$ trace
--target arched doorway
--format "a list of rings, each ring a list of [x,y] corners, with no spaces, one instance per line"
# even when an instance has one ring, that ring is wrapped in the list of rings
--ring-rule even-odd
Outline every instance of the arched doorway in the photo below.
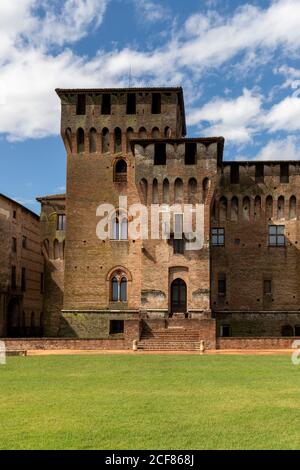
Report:
[[[20,336],[21,328],[20,308],[20,304],[18,299],[13,299],[9,302],[7,312],[7,337],[15,338]]]
[[[183,280],[178,278],[173,281],[171,285],[171,314],[178,313],[186,313],[187,311],[187,288],[186,284]]]

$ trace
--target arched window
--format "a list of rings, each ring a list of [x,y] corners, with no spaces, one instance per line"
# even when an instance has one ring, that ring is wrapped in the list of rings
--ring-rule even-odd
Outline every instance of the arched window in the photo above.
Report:
[[[289,219],[296,219],[297,217],[296,202],[296,198],[295,196],[291,196],[289,203]]]
[[[254,217],[255,219],[259,219],[261,215],[261,198],[260,196],[256,196],[255,198],[254,207]]]
[[[114,272],[111,278],[110,285],[110,298],[112,302],[127,302],[128,295],[127,290],[128,282],[126,273],[120,270]]]
[[[227,217],[227,200],[224,196],[220,198],[219,203],[219,221],[221,222],[226,221]]]
[[[131,143],[130,145],[131,138],[132,140],[134,136],[134,132],[132,128],[131,127],[127,129],[126,140],[127,138],[127,153],[130,153],[131,149]]]
[[[127,164],[125,160],[124,159],[120,159],[116,161],[114,171],[114,182],[127,182]]]
[[[249,197],[244,197],[243,202],[243,218],[245,221],[249,221],[250,219],[250,201]]]
[[[163,203],[165,204],[169,204],[169,181],[166,177],[163,182]]]
[[[205,203],[208,193],[210,186],[210,182],[209,178],[205,177],[207,178],[204,178],[202,185],[203,193],[203,203]]]
[[[284,219],[285,217],[285,201],[283,196],[281,196],[278,198],[277,207],[277,218],[280,219]]]
[[[122,133],[120,128],[116,128],[114,134],[114,152],[117,153],[121,152],[122,150]]]
[[[238,221],[238,216],[239,206],[238,199],[237,197],[233,197],[231,201],[231,221]]]
[[[118,211],[113,214],[113,215],[111,219],[111,239],[114,240],[127,240],[128,238],[128,220],[127,215],[125,211]]]
[[[152,193],[152,203],[154,204],[158,204],[158,182],[156,178],[153,180]]]
[[[110,149],[110,141],[109,130],[106,128],[105,127],[102,131],[102,153],[108,153]]]
[[[152,131],[152,138],[154,139],[158,139],[160,136],[160,130],[156,127],[154,127]]]
[[[197,189],[197,180],[194,178],[190,178],[188,184],[188,203],[190,204],[194,204],[196,203]]]
[[[183,183],[182,179],[178,178],[175,181],[174,187],[175,203],[181,203],[183,199]]]
[[[290,337],[294,336],[294,330],[292,326],[290,325],[284,325],[281,330],[281,335],[284,337]]]
[[[60,248],[59,243],[57,239],[56,240],[55,238],[53,247],[54,259],[56,260],[60,258]]]
[[[172,136],[172,131],[170,127],[166,127],[164,133],[165,138],[170,139]]]
[[[67,128],[65,132],[65,138],[67,151],[68,153],[72,153],[72,133],[71,128]]]
[[[273,200],[272,196],[268,196],[266,199],[266,218],[268,219],[272,219],[273,215]]]
[[[139,138],[142,139],[146,139],[147,137],[147,132],[145,128],[143,127],[142,126],[139,130]]]
[[[77,131],[77,153],[83,153],[84,151],[85,138],[84,131],[82,128],[79,128]]]
[[[147,204],[148,194],[148,183],[146,179],[144,177],[140,182],[140,188],[142,196],[142,202],[145,204]]]
[[[90,130],[89,137],[89,152],[91,153],[95,153],[97,150],[97,132],[95,128],[93,128]]]

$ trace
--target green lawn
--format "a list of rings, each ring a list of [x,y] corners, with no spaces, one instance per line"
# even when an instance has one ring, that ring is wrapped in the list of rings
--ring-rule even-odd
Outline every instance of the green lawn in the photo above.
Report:
[[[106,356],[64,356],[17,358],[9,358],[7,366],[0,366],[0,422],[1,426],[0,449],[215,449],[300,449],[300,367],[293,366],[289,356],[256,357],[252,356],[152,356],[110,355]]]

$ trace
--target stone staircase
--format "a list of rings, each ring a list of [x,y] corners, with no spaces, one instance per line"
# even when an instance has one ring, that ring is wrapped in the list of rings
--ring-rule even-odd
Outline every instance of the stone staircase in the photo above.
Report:
[[[168,321],[152,322],[143,321],[143,327],[141,337],[138,346],[138,350],[151,351],[200,351],[200,342],[203,338],[200,337],[198,322],[194,322],[190,320],[170,320]]]

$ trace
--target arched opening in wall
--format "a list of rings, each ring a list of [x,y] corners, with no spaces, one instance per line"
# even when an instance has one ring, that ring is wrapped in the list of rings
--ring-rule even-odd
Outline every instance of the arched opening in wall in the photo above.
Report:
[[[70,155],[71,154],[73,150],[72,149],[72,132],[71,128],[67,128],[65,132],[65,139],[67,151]]]
[[[122,132],[120,128],[116,128],[114,132],[114,152],[116,153],[120,153],[122,150]]]
[[[110,300],[113,302],[121,302],[126,303],[128,299],[128,279],[126,273],[120,270],[116,270],[112,275],[110,281]]]
[[[214,223],[218,222],[217,221],[217,210],[216,201],[214,201],[212,205],[211,215],[212,221]]]
[[[21,335],[21,316],[19,300],[17,299],[12,299],[9,303],[7,309],[7,317],[6,328],[7,332],[6,333],[8,338],[20,337]]]
[[[292,326],[290,325],[284,325],[283,327],[282,325],[281,333],[282,337],[290,337],[294,336],[294,330]]]
[[[243,200],[243,218],[245,221],[249,221],[250,219],[250,198],[246,196]]]
[[[114,169],[114,182],[120,183],[124,183],[127,182],[127,164],[125,160],[123,159],[118,159],[115,164]]]
[[[156,127],[154,127],[152,131],[152,138],[154,139],[158,139],[160,136],[160,130]]]
[[[102,153],[108,153],[110,149],[110,141],[109,130],[106,128],[105,127],[102,131]]]
[[[50,255],[50,247],[49,240],[47,239],[45,239],[43,243],[43,247],[45,252],[46,252],[46,255],[49,259]]]
[[[195,204],[197,201],[197,180],[194,178],[190,178],[188,184],[188,203],[191,204]]]
[[[170,127],[166,127],[164,131],[164,137],[168,139],[171,139],[172,137],[172,131]]]
[[[145,128],[143,127],[142,126],[139,130],[139,138],[142,139],[146,139],[147,137],[147,132]]]
[[[134,132],[132,128],[131,127],[127,129],[126,137],[127,147],[127,153],[130,153],[131,151],[131,145],[130,141],[132,140],[134,136]]]
[[[296,201],[297,203],[295,195],[290,197],[289,206],[289,219],[295,219],[297,218]]]
[[[220,198],[219,203],[219,221],[222,222],[226,221],[227,219],[227,198],[223,196],[223,197]]]
[[[140,182],[140,191],[141,189],[142,200],[143,204],[147,204],[148,194],[148,182],[144,177]]]
[[[96,153],[97,149],[97,132],[95,128],[91,128],[90,130],[89,137],[89,152],[92,153]]]
[[[84,130],[81,128],[80,127],[77,131],[77,153],[79,154],[84,152],[84,148],[85,140]]]
[[[283,196],[281,196],[278,198],[277,205],[277,215],[278,219],[284,219],[285,217],[285,201]]]
[[[60,259],[60,247],[59,242],[56,238],[54,241],[53,247],[54,259],[56,260]]]
[[[152,202],[153,204],[157,204],[159,203],[158,196],[158,181],[156,178],[153,180],[152,193]]]
[[[170,201],[169,196],[169,190],[170,184],[169,186],[169,181],[166,177],[163,182],[163,203],[165,204],[169,204]]]
[[[110,223],[111,225],[111,240],[128,240],[128,216],[126,212],[121,210],[118,210],[112,215]]]
[[[255,198],[254,207],[254,219],[256,220],[260,218],[261,216],[261,198],[260,196],[256,196]]]
[[[238,217],[239,205],[238,199],[237,197],[233,197],[231,201],[231,221],[238,221]]]
[[[172,282],[171,287],[171,314],[178,313],[186,313],[187,311],[187,286],[185,282],[181,279],[176,279]]]
[[[210,187],[210,179],[206,177],[207,178],[204,178],[202,185],[203,197],[203,201],[201,202],[205,203],[207,198]]]
[[[175,180],[174,189],[174,193],[175,203],[179,203],[183,202],[183,183],[182,179],[178,178]]]
[[[266,199],[266,218],[270,220],[273,218],[273,200],[272,196],[268,196]]]

